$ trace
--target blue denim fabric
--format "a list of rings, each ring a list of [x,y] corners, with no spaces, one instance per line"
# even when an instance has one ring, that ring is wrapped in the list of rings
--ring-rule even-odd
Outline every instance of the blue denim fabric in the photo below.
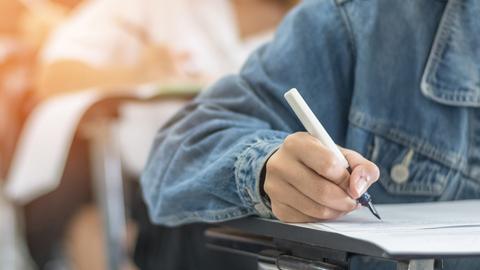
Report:
[[[356,150],[379,165],[382,178],[369,190],[377,203],[420,202],[480,198],[480,72],[480,0],[310,0],[302,3],[288,15],[280,27],[274,40],[253,53],[240,73],[226,77],[210,87],[172,120],[158,135],[142,178],[143,189],[153,222],[174,226],[191,222],[216,222],[251,215],[270,217],[271,213],[260,196],[259,181],[261,171],[267,159],[290,133],[304,130],[283,99],[284,91],[296,86],[337,144]],[[409,175],[405,182],[397,181],[391,169],[402,162],[407,164]],[[411,153],[411,159],[407,161],[407,153]]]

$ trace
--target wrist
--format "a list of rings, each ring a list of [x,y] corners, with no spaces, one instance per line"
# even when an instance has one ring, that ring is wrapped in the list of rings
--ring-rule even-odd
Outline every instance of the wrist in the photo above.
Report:
[[[269,218],[273,217],[268,201],[263,198],[261,194],[265,194],[263,190],[263,183],[265,178],[262,174],[262,170],[264,169],[266,162],[270,157],[280,146],[285,138],[288,134],[281,132],[266,130],[257,133],[250,141],[246,142],[246,147],[237,157],[235,164],[235,178],[240,198],[244,207],[251,209],[260,217]]]
[[[267,193],[265,191],[264,186],[266,178],[267,165],[268,161],[273,154],[278,150],[278,148],[274,150],[266,160],[263,166],[261,173],[260,172],[259,185],[258,189],[260,193],[261,194],[259,194],[262,201],[265,205],[270,211],[272,210],[271,205],[271,200]]]

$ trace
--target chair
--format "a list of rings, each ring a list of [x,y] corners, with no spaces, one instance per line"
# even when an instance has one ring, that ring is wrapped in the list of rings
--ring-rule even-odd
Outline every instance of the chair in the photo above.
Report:
[[[139,175],[141,168],[138,159],[145,159],[151,142],[147,140],[140,140],[140,146],[128,149],[120,148],[116,134],[123,128],[119,123],[126,117],[125,108],[130,106],[128,111],[132,112],[132,103],[164,105],[169,107],[170,112],[177,110],[196,95],[200,88],[195,86],[171,87],[160,87],[151,85],[130,89],[120,89],[116,91],[104,91],[93,89],[50,99],[36,107],[27,120],[21,135],[8,175],[5,189],[7,197],[19,204],[25,204],[57,188],[61,182],[70,148],[75,136],[80,135],[88,140],[90,148],[91,175],[93,179],[96,202],[102,214],[108,260],[108,270],[120,269],[127,257],[124,241],[126,234],[126,211],[124,201],[124,176],[125,168],[129,168],[129,174]],[[129,152],[133,149],[143,149],[143,153],[131,153],[137,158],[128,160]]]

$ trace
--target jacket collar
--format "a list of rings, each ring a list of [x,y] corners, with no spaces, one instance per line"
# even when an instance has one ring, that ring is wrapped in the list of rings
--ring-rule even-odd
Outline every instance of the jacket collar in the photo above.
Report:
[[[450,0],[447,4],[436,34],[435,40],[431,50],[423,76],[421,87],[424,95],[439,102],[450,105],[480,107],[480,0]]]

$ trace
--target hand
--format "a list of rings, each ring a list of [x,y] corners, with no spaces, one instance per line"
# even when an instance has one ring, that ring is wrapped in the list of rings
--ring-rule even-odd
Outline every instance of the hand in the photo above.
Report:
[[[142,54],[139,64],[139,70],[143,76],[154,79],[162,79],[170,77],[176,77],[181,76],[181,70],[179,66],[179,59],[176,58],[174,53],[172,49],[167,46],[158,45],[145,45]]]
[[[171,48],[165,45],[146,45],[142,53],[138,68],[138,73],[140,78],[145,81],[155,81],[165,83],[189,83],[203,85],[212,80],[207,75],[199,72],[192,72],[185,68],[191,60],[191,55],[187,52],[177,52]]]
[[[270,157],[266,164],[266,174],[263,188],[270,199],[273,213],[278,219],[287,222],[314,222],[320,220],[334,219],[358,208],[356,199],[362,195],[372,183],[379,179],[379,170],[377,166],[354,151],[341,148],[352,170],[351,175],[341,164],[334,154],[320,143],[317,139],[305,132],[298,132],[287,137],[276,153]]]

